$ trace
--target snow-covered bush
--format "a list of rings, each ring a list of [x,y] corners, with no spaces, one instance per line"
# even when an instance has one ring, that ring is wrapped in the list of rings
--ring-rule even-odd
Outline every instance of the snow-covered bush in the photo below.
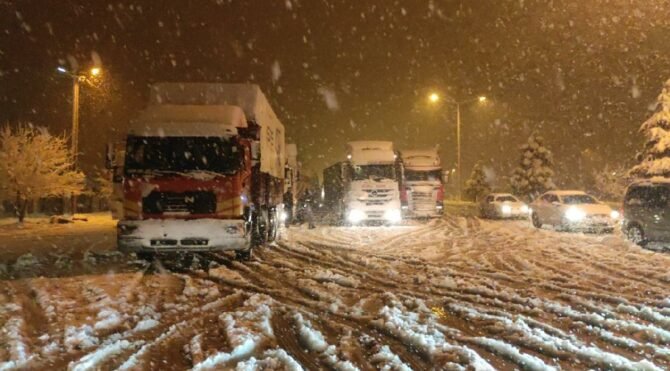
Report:
[[[532,199],[547,191],[556,188],[552,178],[554,174],[553,167],[553,160],[551,151],[545,147],[543,138],[534,132],[529,138],[527,143],[520,147],[521,155],[519,166],[513,172],[510,181],[513,190],[515,194]]]
[[[491,187],[486,175],[483,167],[480,161],[474,167],[471,174],[470,178],[466,181],[465,188],[465,192],[468,198],[474,201],[478,201],[482,197],[491,192]]]
[[[4,199],[14,200],[14,205],[19,222],[23,221],[29,200],[50,196],[61,196],[74,193],[79,194],[84,186],[84,175],[80,172],[73,170],[72,157],[68,149],[67,140],[63,137],[50,135],[45,128],[40,128],[21,124],[14,131],[8,125],[0,129],[0,195]]]
[[[642,151],[638,156],[641,162],[630,170],[631,175],[638,177],[670,176],[670,79],[666,81],[661,93],[658,97],[658,101],[655,113],[642,124],[639,131],[645,136],[646,140]]]

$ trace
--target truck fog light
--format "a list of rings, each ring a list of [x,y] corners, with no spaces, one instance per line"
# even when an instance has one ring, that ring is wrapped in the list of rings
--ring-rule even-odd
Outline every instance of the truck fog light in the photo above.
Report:
[[[384,218],[389,222],[393,223],[397,223],[401,221],[402,219],[402,215],[400,210],[398,209],[391,209],[384,212]]]
[[[366,218],[366,214],[361,210],[357,209],[353,209],[351,210],[350,210],[347,216],[347,220],[351,223],[355,224],[360,222]]]

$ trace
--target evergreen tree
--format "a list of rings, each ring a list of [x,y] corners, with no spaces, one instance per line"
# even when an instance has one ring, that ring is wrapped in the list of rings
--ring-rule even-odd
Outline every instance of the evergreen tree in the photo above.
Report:
[[[513,172],[510,182],[513,190],[515,194],[532,199],[547,191],[556,188],[552,179],[554,174],[553,167],[553,161],[551,151],[545,147],[543,138],[534,132],[529,138],[527,143],[520,147],[521,155],[519,166]]]
[[[648,177],[659,176],[667,177],[670,176],[670,79],[666,81],[661,93],[658,97],[658,101],[655,113],[641,125],[640,132],[646,137],[646,142],[642,151],[638,156],[641,163],[631,169],[631,175],[644,178]]]
[[[0,196],[14,200],[17,217],[21,223],[24,218],[28,201],[49,196],[60,196],[80,193],[84,187],[84,175],[80,172],[73,170],[72,157],[68,149],[67,140],[63,137],[52,136],[43,128],[37,128],[27,125],[19,125],[17,129],[13,131],[8,125],[0,130]]]
[[[465,192],[468,197],[473,200],[477,201],[491,191],[491,187],[488,181],[481,162],[478,162],[474,167],[471,174],[470,179],[467,180],[465,186]]]

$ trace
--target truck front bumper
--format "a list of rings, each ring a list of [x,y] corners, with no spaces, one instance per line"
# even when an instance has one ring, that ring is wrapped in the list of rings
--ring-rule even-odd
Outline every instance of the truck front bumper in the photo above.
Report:
[[[246,233],[244,220],[197,219],[193,220],[181,220],[167,219],[165,220],[154,220],[120,221],[117,225],[117,242],[119,250],[123,252],[153,252],[157,253],[221,251],[228,250],[247,250],[250,245],[250,240]]]

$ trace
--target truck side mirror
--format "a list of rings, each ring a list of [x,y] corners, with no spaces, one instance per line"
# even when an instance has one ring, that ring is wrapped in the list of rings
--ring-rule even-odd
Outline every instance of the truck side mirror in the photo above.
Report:
[[[442,180],[443,184],[448,184],[450,177],[450,172],[448,170],[444,170],[442,173]]]
[[[106,157],[105,168],[108,169],[113,169],[115,166],[116,159],[115,158],[114,148],[113,144],[109,143],[106,146]]]

